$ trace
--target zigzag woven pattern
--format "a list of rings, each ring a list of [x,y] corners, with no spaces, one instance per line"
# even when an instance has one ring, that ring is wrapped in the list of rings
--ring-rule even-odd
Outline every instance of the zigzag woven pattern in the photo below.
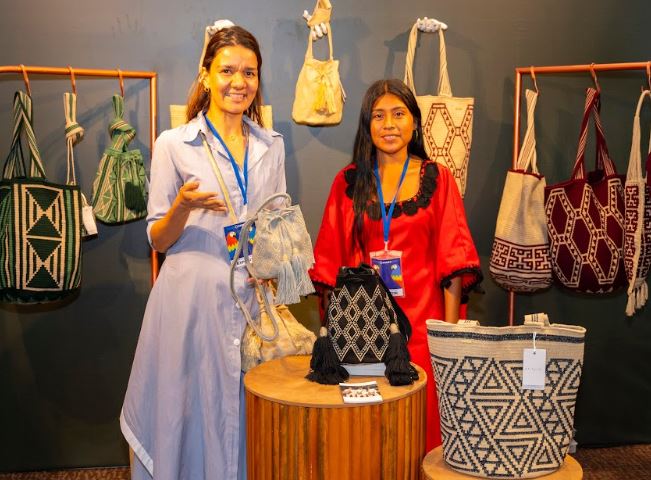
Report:
[[[477,357],[449,358],[431,355],[437,385],[445,461],[454,469],[468,474],[493,478],[529,478],[550,473],[558,469],[562,463],[572,437],[573,418],[582,365],[579,360],[568,358],[555,358],[547,361],[547,381],[545,389],[540,391],[528,390],[522,391],[522,360],[497,360],[490,357]]]
[[[531,478],[551,473],[560,467],[567,452],[573,433],[573,418],[583,362],[585,328],[571,325],[549,324],[545,314],[525,320],[525,325],[509,327],[483,327],[472,321],[463,321],[456,325],[438,320],[427,320],[428,345],[438,394],[444,458],[450,467],[460,472],[485,478]],[[544,349],[546,357],[545,381],[543,389],[523,389],[523,365],[524,349]]]

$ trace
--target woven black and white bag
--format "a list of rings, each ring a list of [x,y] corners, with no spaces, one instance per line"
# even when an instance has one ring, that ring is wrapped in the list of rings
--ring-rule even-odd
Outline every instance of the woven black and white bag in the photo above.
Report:
[[[358,267],[341,267],[337,276],[335,289],[332,293],[326,315],[326,326],[321,328],[320,336],[315,343],[311,363],[311,371],[307,378],[322,384],[336,384],[347,379],[348,374],[341,364],[386,363],[385,375],[392,385],[405,385],[413,383],[418,377],[416,370],[409,363],[410,357],[405,343],[411,334],[411,326],[408,319],[389,291],[376,271],[368,265],[362,264]]]
[[[479,477],[509,479],[532,478],[552,473],[562,465],[573,435],[573,418],[583,361],[585,328],[577,326],[549,324],[545,314],[537,314],[543,321],[527,320],[524,325],[511,327],[483,327],[472,321],[462,321],[458,325],[436,320],[427,320],[428,342],[438,393],[444,459],[451,468],[462,473]],[[523,349],[544,349],[546,356],[544,389],[523,389]]]

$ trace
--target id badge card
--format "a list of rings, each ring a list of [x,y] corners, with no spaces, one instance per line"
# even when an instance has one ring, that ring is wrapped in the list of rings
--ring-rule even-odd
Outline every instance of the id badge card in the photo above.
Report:
[[[392,250],[383,250],[370,253],[370,259],[371,265],[378,273],[391,293],[395,297],[405,297],[405,290],[402,272],[402,251]]]
[[[241,222],[224,227],[225,240],[230,263],[233,262],[239,241],[242,228],[245,222]],[[245,264],[244,255],[245,249],[249,257],[249,261],[251,258],[256,230],[254,223],[249,232],[249,236],[246,249],[244,247],[236,261],[236,267],[241,269]]]

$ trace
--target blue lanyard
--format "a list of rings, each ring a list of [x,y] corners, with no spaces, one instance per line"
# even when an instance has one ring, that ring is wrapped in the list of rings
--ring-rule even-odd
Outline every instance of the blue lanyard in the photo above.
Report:
[[[383,221],[383,232],[384,236],[385,250],[388,250],[388,246],[390,225],[398,194],[407,172],[410,159],[410,155],[408,153],[404,164],[400,179],[399,180],[396,192],[390,206],[388,214],[385,205],[382,190],[382,186],[379,171],[378,162],[376,161],[374,165],[374,173],[376,180],[376,185]]]
[[[245,147],[245,153],[243,165],[243,173],[244,181],[242,181],[242,175],[238,166],[232,154],[216,129],[208,118],[206,114],[203,115],[209,128],[213,134],[221,144],[225,150],[227,154],[236,177],[237,182],[243,198],[243,204],[247,205],[248,175],[248,141]]]

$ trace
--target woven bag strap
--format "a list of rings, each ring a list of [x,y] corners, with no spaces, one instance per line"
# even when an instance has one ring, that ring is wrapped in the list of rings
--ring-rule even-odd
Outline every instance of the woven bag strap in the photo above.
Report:
[[[332,35],[333,35],[331,27],[329,22],[325,25],[327,26],[328,34],[326,35],[328,39],[329,51],[329,61],[333,61],[334,57],[333,52]],[[313,59],[313,38],[310,31],[308,34],[308,44],[305,56],[305,60]]]
[[[439,65],[438,96],[452,97],[453,95],[448,73],[446,48],[443,30],[443,28],[438,28],[439,42]],[[406,61],[404,79],[405,84],[411,89],[415,96],[417,96],[413,76],[413,66],[418,34],[418,23],[415,23],[410,32],[406,57]]]
[[[77,123],[76,114],[77,96],[73,93],[64,93],[63,95],[65,122],[65,133],[67,148],[67,168],[66,183],[69,185],[77,185],[74,161],[74,146],[82,140],[84,133],[84,129]]]
[[[640,118],[640,114],[643,101],[648,97],[651,101],[651,91],[645,89],[641,94],[638,101],[633,121],[633,128],[630,154],[626,180],[629,181],[639,181],[643,179],[643,173],[641,163],[641,153],[640,149],[641,145]],[[650,138],[649,148],[651,151],[651,140]],[[648,180],[648,171],[647,173],[647,182]]]
[[[14,95],[13,114],[13,122],[12,143],[9,155],[3,173],[4,178],[12,177],[19,173],[25,174],[25,167],[20,138],[21,132],[25,133],[30,153],[30,177],[46,179],[46,175],[37,143],[33,128],[33,113],[31,97],[24,92],[19,91]]]
[[[233,223],[237,223],[238,219],[233,208],[229,193],[222,175],[209,145],[208,144],[204,133],[200,132],[202,143],[206,152],[214,173],[216,177],[227,207],[230,218]]]
[[[586,90],[586,97],[583,118],[581,124],[577,154],[575,163],[572,175],[572,179],[586,179],[585,162],[585,153],[587,142],[588,124],[591,116],[594,120],[596,136],[596,165],[598,170],[604,170],[608,177],[617,173],[609,155],[604,134],[600,116],[600,93],[591,87]]]
[[[240,232],[240,236],[236,250],[230,268],[230,279],[229,283],[232,297],[238,307],[242,312],[246,320],[251,327],[262,340],[269,341],[275,340],[278,336],[279,331],[277,321],[274,314],[274,308],[270,305],[266,291],[254,274],[248,252],[244,254],[245,264],[249,273],[253,280],[254,286],[258,293],[261,297],[265,308],[273,326],[274,333],[270,336],[265,335],[262,331],[260,326],[255,323],[250,312],[242,300],[236,292],[234,279],[237,260],[248,241],[249,234],[252,226],[258,218],[260,212],[270,204],[280,198],[284,198],[287,206],[291,206],[291,197],[285,193],[278,193],[268,197],[256,211],[254,215],[245,222]]]
[[[124,151],[129,143],[135,138],[136,134],[135,128],[130,125],[123,119],[124,111],[124,98],[120,95],[115,94],[112,98],[112,101],[114,109],[115,117],[109,125],[109,133],[112,139],[112,144],[111,149],[120,152]]]
[[[527,109],[527,125],[521,149],[518,156],[517,166],[517,170],[526,172],[530,165],[533,174],[538,175],[536,146],[535,125],[535,108],[537,103],[538,93],[532,90],[526,89],[525,94]]]

